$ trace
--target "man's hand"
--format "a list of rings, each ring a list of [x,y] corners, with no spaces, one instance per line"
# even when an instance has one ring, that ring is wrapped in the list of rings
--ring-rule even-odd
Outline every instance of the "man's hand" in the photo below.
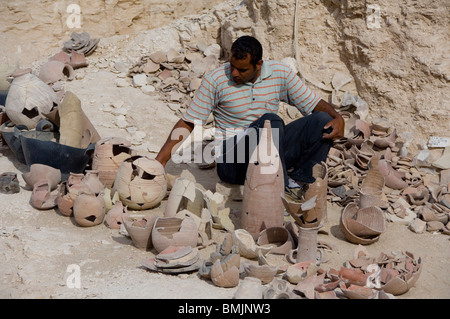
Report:
[[[165,167],[167,162],[170,160],[173,151],[175,151],[177,146],[191,133],[194,127],[194,124],[185,121],[180,119],[174,126],[165,143],[158,154],[155,159],[161,163]]]
[[[330,115],[333,119],[324,126],[324,129],[332,128],[332,131],[329,133],[324,133],[322,138],[334,140],[338,139],[343,137],[344,135],[345,122],[342,116],[328,103],[321,99],[317,104],[313,112],[320,111],[325,112]]]
[[[344,132],[345,122],[341,115],[340,115],[329,122],[324,126],[324,129],[332,128],[332,131],[329,133],[325,133],[323,134],[323,138],[333,140],[341,138],[344,136]]]

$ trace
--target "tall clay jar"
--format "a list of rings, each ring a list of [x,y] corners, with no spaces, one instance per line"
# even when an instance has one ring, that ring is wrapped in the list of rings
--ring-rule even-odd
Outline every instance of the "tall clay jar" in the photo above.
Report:
[[[136,151],[131,149],[131,142],[123,138],[117,137],[105,137],[96,143],[93,157],[92,168],[99,172],[99,178],[106,188],[112,188],[118,171],[122,162],[132,156],[136,155]]]
[[[258,145],[255,149],[250,159],[244,186],[241,226],[251,234],[256,241],[261,231],[270,227],[283,227],[284,207],[279,195],[284,192],[284,180],[280,158],[279,154],[273,142],[270,121],[266,120],[262,131],[260,135],[260,141]]]
[[[8,95],[5,102],[5,111],[8,117],[13,123],[17,125],[21,124],[26,125],[29,130],[34,129],[39,121],[43,118],[45,114],[49,113],[57,102],[57,98],[53,89],[33,74],[31,69],[19,69],[12,74],[13,80],[9,89]]]
[[[317,245],[318,231],[321,226],[309,228],[302,227],[297,225],[299,230],[298,241],[297,253],[296,260],[297,263],[307,261],[312,261],[314,264],[317,260]]]
[[[67,182],[68,180],[68,186],[71,187],[74,185],[78,185],[78,184],[82,183],[82,182],[84,178],[84,174],[80,173],[76,173],[70,172],[69,176]]]
[[[104,190],[104,186],[102,182],[100,181],[99,176],[99,172],[96,170],[87,170],[85,176],[83,180],[83,182],[89,186],[93,193],[98,194]]]

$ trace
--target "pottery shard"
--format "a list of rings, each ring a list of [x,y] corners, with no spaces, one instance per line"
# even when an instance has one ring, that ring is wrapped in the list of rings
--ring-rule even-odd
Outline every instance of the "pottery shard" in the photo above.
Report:
[[[174,246],[170,246],[155,256],[155,261],[154,263],[156,267],[165,268],[174,268],[187,267],[192,265],[199,261],[199,257],[198,248],[193,248],[189,246],[179,247]],[[188,248],[188,250],[184,250],[183,248]],[[176,248],[180,248],[179,250]]]
[[[148,57],[155,63],[163,63],[167,62],[167,56],[165,52],[161,51],[157,51],[153,53]]]
[[[230,288],[238,286],[239,282],[239,269],[234,266],[230,269],[226,271],[223,270],[220,260],[216,260],[213,265],[211,269],[211,279],[216,286],[226,288]]]
[[[248,276],[257,278],[261,280],[262,284],[266,284],[271,282],[276,274],[277,273],[277,269],[276,267],[272,267],[268,265],[259,265],[248,263],[244,264],[244,266],[247,276]]]
[[[75,73],[73,68],[70,64],[66,64],[56,60],[51,60],[46,63],[42,66],[38,77],[44,82],[48,84],[56,82],[65,78],[69,80],[73,80],[75,76]]]
[[[294,241],[290,233],[286,228],[282,227],[270,227],[262,231],[259,235],[257,242],[258,245],[274,245],[270,252],[273,254],[279,254],[283,255],[288,254],[290,250],[294,249]]]
[[[245,277],[233,296],[233,299],[262,299],[263,297],[264,288],[263,288],[261,280],[257,278],[251,277]]]
[[[55,60],[61,62],[65,64],[68,64],[70,61],[70,54],[67,53],[63,51],[60,51],[60,52],[56,54],[49,58],[50,61]]]
[[[150,73],[154,73],[159,70],[160,66],[159,63],[156,63],[151,60],[148,60],[143,69],[143,73],[144,71],[146,74]]]
[[[59,106],[60,126],[60,138],[59,143],[62,144],[77,148],[85,148],[89,146],[89,144],[99,141],[101,138],[97,131],[83,111],[80,100],[74,93],[67,91],[63,100]]]
[[[184,62],[185,57],[184,55],[173,48],[170,48],[167,52],[166,54],[167,58],[167,62],[172,63],[180,63]]]
[[[232,237],[233,245],[237,246],[239,252],[241,256],[249,259],[253,259],[257,258],[260,251],[264,255],[268,254],[275,245],[261,246],[257,245],[252,235],[247,231],[243,229],[237,229],[232,233]]]
[[[117,200],[119,201],[116,201],[113,207],[108,211],[107,212],[105,219],[105,223],[109,228],[114,229],[120,229],[120,227],[123,223],[123,215],[125,214],[125,210],[123,205],[121,201]]]
[[[416,218],[410,223],[409,228],[409,229],[416,233],[421,233],[425,232],[427,227],[427,223],[424,221],[418,218]]]
[[[132,240],[136,248],[146,250],[153,248],[151,233],[155,222],[158,216],[152,215],[147,218],[143,218],[139,220],[135,220],[130,217],[126,207],[123,217],[124,226]]]
[[[427,222],[427,231],[431,232],[435,231],[439,231],[443,229],[445,227],[443,223],[439,221],[431,221]]]

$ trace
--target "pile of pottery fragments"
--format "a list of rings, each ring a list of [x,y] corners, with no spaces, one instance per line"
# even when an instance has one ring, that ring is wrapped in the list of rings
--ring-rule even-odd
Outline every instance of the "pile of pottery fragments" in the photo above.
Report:
[[[30,170],[22,175],[31,192],[30,205],[41,210],[55,209],[63,216],[72,217],[81,228],[103,224],[131,238],[135,247],[155,252],[154,257],[142,261],[142,266],[150,271],[172,274],[177,274],[197,271],[200,278],[224,288],[238,287],[233,298],[285,299],[295,298],[387,298],[407,292],[416,283],[422,268],[422,260],[409,252],[383,253],[376,257],[369,256],[363,247],[377,241],[387,229],[387,222],[404,220],[414,232],[430,231],[450,234],[450,171],[448,167],[440,167],[439,175],[432,175],[420,169],[431,164],[401,155],[401,146],[397,141],[397,133],[385,119],[377,119],[367,122],[356,112],[341,111],[346,120],[346,136],[333,145],[326,163],[317,164],[312,174],[317,180],[307,189],[301,202],[281,194],[277,200],[292,219],[254,234],[243,228],[236,229],[227,202],[233,190],[224,188],[218,184],[215,193],[186,178],[166,174],[160,162],[136,152],[128,140],[118,137],[100,137],[82,111],[79,99],[71,92],[61,92],[60,80],[73,80],[73,69],[88,65],[83,54],[92,52],[99,41],[84,34],[73,34],[71,40],[64,44],[64,49],[41,68],[41,74],[37,77],[28,70],[16,70],[7,101],[1,131],[3,138],[11,137],[18,125],[25,125],[19,132],[36,130],[54,135],[46,141],[91,154],[80,170],[63,170],[43,163],[32,163],[22,159]],[[152,86],[164,94],[169,106],[177,113],[186,104],[200,85],[202,74],[218,66],[220,47],[188,47],[182,52],[170,49],[166,52],[158,51],[144,57],[128,70],[134,85],[141,88]],[[327,223],[327,201],[343,206],[340,228],[347,241],[358,244],[354,257],[339,269],[323,269],[320,264],[325,261],[322,244],[317,241],[317,231]],[[16,173],[4,172],[0,178],[0,191],[7,193],[20,191]],[[154,209],[167,198],[163,214],[148,214],[137,218],[132,212]],[[269,263],[269,254],[283,256],[291,265],[282,267]],[[206,259],[200,258],[200,250],[215,244],[215,251]],[[5,141],[19,159],[21,149],[10,139]],[[20,80],[27,85],[17,85],[26,91],[14,93],[14,87]],[[31,96],[42,104],[32,104],[22,102]],[[214,230],[224,235],[219,243],[214,239]],[[10,107],[16,101],[18,106]]]
[[[432,163],[401,155],[401,145],[397,141],[397,132],[386,119],[376,118],[369,122],[360,119],[357,115],[343,112],[347,118],[346,122],[347,128],[346,136],[333,145],[327,160],[328,172],[328,200],[344,207],[341,223],[341,227],[348,240],[362,244],[372,243],[387,228],[384,219],[375,220],[372,216],[382,216],[378,212],[384,211],[388,221],[404,221],[412,231],[419,233],[426,231],[450,234],[449,215],[450,217],[449,163],[443,161]],[[430,174],[427,169],[437,169],[437,174]]]
[[[191,45],[182,50],[178,50],[171,48],[166,51],[159,50],[154,52],[147,56],[143,56],[138,62],[129,69],[128,76],[132,77],[132,84],[136,87],[140,87],[145,94],[157,90],[161,93],[169,108],[179,115],[184,111],[194,93],[199,87],[201,83],[201,79],[203,75],[219,66],[219,58],[221,54],[221,49],[219,45],[215,44],[209,46],[202,42],[196,45]]]

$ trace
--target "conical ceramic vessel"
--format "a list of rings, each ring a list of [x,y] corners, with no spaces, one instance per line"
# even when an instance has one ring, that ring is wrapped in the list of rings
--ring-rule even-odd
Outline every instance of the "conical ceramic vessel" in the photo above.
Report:
[[[272,139],[272,135],[270,121],[265,121],[264,127],[260,136],[260,141],[258,145],[251,156],[247,171],[244,187],[241,226],[251,234],[255,240],[263,229],[270,227],[281,227],[283,224],[284,207],[279,195],[284,191],[284,179],[280,157]]]

